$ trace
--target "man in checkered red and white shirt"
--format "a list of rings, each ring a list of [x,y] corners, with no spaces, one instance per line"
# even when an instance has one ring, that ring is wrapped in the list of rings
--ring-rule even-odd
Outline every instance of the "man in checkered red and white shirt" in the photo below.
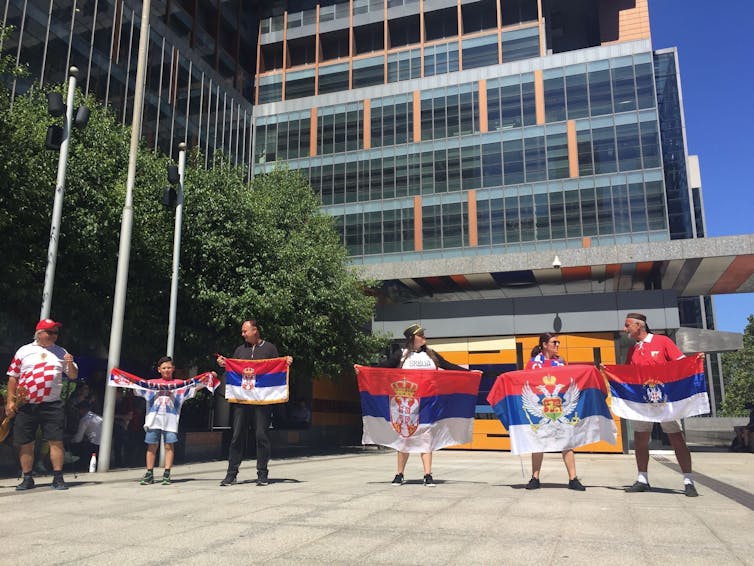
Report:
[[[64,421],[64,406],[61,395],[64,374],[73,381],[78,375],[78,367],[73,360],[73,356],[56,343],[62,325],[51,319],[42,319],[37,324],[33,342],[23,346],[16,352],[7,371],[9,379],[6,412],[9,416],[16,416],[14,427],[14,443],[19,449],[19,457],[24,479],[15,490],[27,490],[35,487],[32,472],[37,427],[41,426],[44,438],[50,444],[50,457],[53,469],[53,489],[67,490],[63,477],[64,449],[63,443]],[[13,401],[18,387],[24,388],[28,396],[28,401],[17,408]]]

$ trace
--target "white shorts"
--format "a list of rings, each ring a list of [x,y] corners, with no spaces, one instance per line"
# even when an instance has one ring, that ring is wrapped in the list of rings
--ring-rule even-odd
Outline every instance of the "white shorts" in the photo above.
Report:
[[[681,425],[680,421],[675,420],[673,421],[660,422],[662,430],[667,434],[677,433],[682,431]],[[631,422],[634,432],[651,432],[655,423],[653,422],[631,420]]]

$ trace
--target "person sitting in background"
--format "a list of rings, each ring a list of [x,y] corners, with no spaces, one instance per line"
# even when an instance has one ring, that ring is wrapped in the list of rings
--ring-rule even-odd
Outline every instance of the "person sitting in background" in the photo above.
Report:
[[[134,413],[133,404],[133,397],[126,395],[123,389],[117,387],[113,427],[113,439],[114,461],[116,466],[125,466],[128,460],[127,456],[129,447],[129,425]]]
[[[300,399],[295,405],[292,410],[290,419],[292,428],[308,428],[311,417],[311,413],[305,400]]]
[[[98,458],[101,439],[103,419],[91,410],[92,406],[87,400],[79,404],[78,409],[80,417],[76,433],[71,440],[73,453],[77,455],[81,462],[89,462],[88,458],[91,454],[95,454]]]
[[[746,403],[745,408],[750,411],[749,416],[749,421],[746,425],[740,426],[734,426],[734,430],[736,437],[733,442],[731,449],[735,451],[752,451],[752,435],[754,432],[754,403]]]

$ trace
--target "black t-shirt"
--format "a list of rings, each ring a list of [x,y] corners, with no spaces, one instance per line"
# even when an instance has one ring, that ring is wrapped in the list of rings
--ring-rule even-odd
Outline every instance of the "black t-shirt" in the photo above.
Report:
[[[255,360],[276,358],[280,356],[275,345],[262,339],[261,341],[254,345],[244,343],[236,348],[233,355],[233,359],[238,359]]]

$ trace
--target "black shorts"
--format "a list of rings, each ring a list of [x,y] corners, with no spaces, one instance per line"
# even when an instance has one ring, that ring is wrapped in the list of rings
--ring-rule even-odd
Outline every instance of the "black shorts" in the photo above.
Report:
[[[43,439],[50,441],[63,441],[65,418],[63,400],[37,404],[25,404],[18,409],[14,424],[14,444],[18,446],[30,443],[35,441],[38,427],[42,427]]]

